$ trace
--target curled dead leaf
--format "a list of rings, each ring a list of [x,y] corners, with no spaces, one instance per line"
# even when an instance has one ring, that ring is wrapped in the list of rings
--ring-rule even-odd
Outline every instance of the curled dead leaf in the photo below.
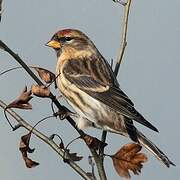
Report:
[[[140,152],[142,147],[138,144],[133,143],[129,143],[129,144],[124,145],[117,153],[111,156],[113,163],[115,169],[118,174],[123,177],[129,178],[131,177],[129,171],[130,169],[134,174],[139,175],[143,166],[143,163],[147,161],[147,156],[143,153],[138,153]]]
[[[31,132],[21,137],[20,146],[19,144],[19,149],[22,153],[25,152],[31,153],[34,152],[35,149],[31,149],[29,146],[29,144],[31,136]]]
[[[68,149],[63,150],[65,151],[64,156],[64,162],[68,162],[71,158],[72,161],[78,161],[82,160],[83,157],[82,156],[78,156],[77,153],[70,153],[70,150]]]
[[[77,153],[69,153],[70,159],[74,161],[80,161],[83,157],[82,156],[78,156]]]
[[[27,168],[30,168],[38,166],[40,164],[38,162],[34,161],[27,157],[23,156],[23,158],[25,162]]]
[[[40,164],[39,163],[34,161],[29,158],[27,154],[29,153],[33,153],[35,149],[31,149],[29,146],[29,144],[31,136],[31,132],[29,132],[29,133],[21,137],[20,145],[19,146],[19,150],[21,151],[22,155],[23,158],[26,165],[26,167],[31,168],[36,166]]]
[[[28,102],[33,98],[31,95],[32,94],[31,91],[27,91],[27,87],[26,85],[19,97],[8,105],[6,108],[6,109],[8,108],[12,108],[27,109],[32,109],[32,105]]]
[[[55,77],[55,74],[48,70],[40,67],[33,67],[37,72],[40,78],[47,83],[52,83],[55,79],[56,75]]]
[[[44,97],[42,98],[46,97],[49,97],[50,96],[50,92],[49,88],[45,87],[46,86],[32,85],[31,90],[32,94],[33,94],[39,97]]]
[[[95,150],[97,150],[103,148],[108,144],[106,143],[105,143],[99,140],[95,137],[90,136],[86,134],[87,135],[81,136],[81,137],[89,147]]]

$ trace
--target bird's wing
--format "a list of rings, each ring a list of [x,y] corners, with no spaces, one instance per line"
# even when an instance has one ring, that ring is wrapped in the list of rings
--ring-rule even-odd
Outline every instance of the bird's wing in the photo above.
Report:
[[[86,58],[82,59],[72,59],[67,61],[63,68],[63,73],[66,79],[72,83],[80,89],[85,92],[92,97],[98,100],[108,106],[112,109],[117,111],[126,117],[133,119],[138,122],[146,126],[155,131],[158,131],[155,127],[146,120],[144,118],[141,114],[136,111],[132,102],[128,97],[120,88],[115,85],[116,80],[111,69],[107,64],[104,59],[88,58],[89,59]]]

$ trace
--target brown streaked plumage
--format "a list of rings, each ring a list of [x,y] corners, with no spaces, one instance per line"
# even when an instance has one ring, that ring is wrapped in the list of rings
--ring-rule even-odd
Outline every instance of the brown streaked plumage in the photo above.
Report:
[[[57,79],[57,84],[59,89],[69,103],[79,115],[75,119],[78,127],[83,128],[87,126],[92,126],[123,135],[129,137],[135,142],[139,143],[152,153],[168,167],[174,165],[162,151],[138,130],[136,128],[133,124],[133,120],[157,132],[159,131],[141,115],[134,107],[134,105],[127,95],[121,90],[117,81],[113,74],[113,72],[107,61],[102,56],[93,43],[85,34],[78,30],[66,29],[57,32],[47,44],[47,46],[52,47],[57,52],[57,59],[56,74],[59,75]]]

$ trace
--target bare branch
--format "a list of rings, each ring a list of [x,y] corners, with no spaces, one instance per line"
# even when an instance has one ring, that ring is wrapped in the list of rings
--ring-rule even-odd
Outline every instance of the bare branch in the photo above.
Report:
[[[22,126],[27,129],[27,130],[32,131],[33,134],[40,139],[50,146],[60,157],[64,158],[64,151],[61,149],[59,147],[55,142],[51,140],[45,135],[39,131],[34,128],[29,124],[15,112],[11,109],[7,109],[7,112]],[[81,176],[85,179],[87,180],[91,180],[91,178],[89,178],[86,172],[79,166],[73,161],[69,158],[69,160],[68,164]],[[0,107],[3,107],[1,108],[5,109],[7,105],[2,101],[0,99]],[[68,157],[68,154],[67,155]]]
[[[126,5],[125,6],[124,12],[123,23],[123,27],[121,39],[121,43],[119,53],[117,60],[117,61],[114,72],[115,76],[117,76],[120,66],[120,65],[122,61],[125,50],[125,48],[127,44],[127,39],[128,23],[129,14],[131,3],[132,0],[128,0]]]
[[[33,79],[35,80],[38,85],[43,86],[45,85],[42,82],[32,71],[24,62],[18,55],[19,54],[14,53],[5,43],[0,40],[0,45],[1,49],[2,49],[7,52],[19,63],[32,78]],[[62,110],[66,110],[64,106],[63,107],[52,93],[50,93],[50,97],[49,97],[54,103],[57,107],[58,109]],[[67,116],[66,118],[69,122],[76,130],[79,134],[83,136],[84,135],[86,134],[81,130],[80,130],[77,128],[75,123],[71,117]]]
[[[101,156],[98,154],[97,153],[94,149],[90,149],[91,152],[93,156],[94,160],[96,164],[97,170],[98,168],[98,172],[100,179],[101,180],[107,180],[107,179],[104,167],[103,162],[101,159]]]
[[[32,78],[36,81],[38,85],[43,86],[45,85],[42,82],[31,70],[18,55],[19,54],[14,53],[5,43],[0,40],[0,48],[7,52],[19,63]],[[95,160],[99,175],[101,178],[101,180],[106,180],[106,177],[104,168],[103,163],[97,161],[100,161],[100,158],[97,159]],[[49,97],[57,107],[60,111],[66,111],[67,109],[66,107],[62,106],[56,98],[51,92]],[[86,135],[82,130],[78,129],[73,119],[69,116],[66,117],[66,118],[68,121],[76,130],[80,135],[80,136],[84,137]],[[98,155],[96,151],[89,147],[90,150],[93,156],[94,157],[98,157]]]

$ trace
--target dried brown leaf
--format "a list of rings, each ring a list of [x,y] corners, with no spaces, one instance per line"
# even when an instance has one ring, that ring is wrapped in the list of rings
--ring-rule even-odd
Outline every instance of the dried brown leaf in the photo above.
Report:
[[[103,148],[108,144],[106,143],[105,143],[99,140],[95,137],[94,137],[87,135],[83,135],[85,136],[81,136],[81,137],[90,148],[97,150]]]
[[[29,132],[29,133],[21,137],[20,146],[19,144],[19,149],[22,153],[26,152],[30,153],[34,152],[34,149],[31,149],[29,146],[29,144],[31,136],[31,132]]]
[[[23,155],[23,158],[25,162],[27,168],[30,168],[35,167],[39,165],[39,163],[30,159],[31,158],[25,157]]]
[[[48,70],[43,68],[37,67],[33,67],[37,72],[40,78],[47,83],[52,83],[55,79],[56,75],[55,77],[55,74]]]
[[[143,153],[138,153],[140,152],[142,147],[138,144],[133,143],[129,143],[129,144],[124,145],[117,153],[112,156],[113,164],[116,171],[119,175],[123,177],[129,178],[131,177],[129,171],[130,169],[134,174],[139,175],[143,166],[143,163],[147,161],[147,156]]]
[[[32,94],[31,91],[27,91],[27,87],[26,85],[19,97],[8,105],[7,108],[12,108],[27,109],[32,109],[32,105],[28,102],[33,98],[31,95]]]
[[[61,149],[64,149],[64,143],[62,141],[59,145],[60,150]]]
[[[70,159],[73,161],[78,161],[82,160],[83,157],[82,156],[78,156],[77,153],[70,153],[70,151],[71,150],[67,149],[65,150],[65,154],[68,154],[69,158],[68,156],[67,160]],[[66,157],[66,156],[65,155],[65,157]]]
[[[83,157],[82,156],[78,156],[77,153],[69,153],[70,159],[74,161],[78,161],[82,160]]]
[[[45,87],[46,86],[32,85],[31,90],[32,94],[37,95],[35,96],[46,98],[44,97],[49,97],[50,96],[50,92],[49,88]]]
[[[26,165],[26,167],[31,168],[36,166],[40,164],[39,163],[34,161],[29,158],[27,154],[29,153],[33,153],[35,149],[31,149],[29,146],[29,144],[31,136],[31,132],[21,137],[20,146],[19,144],[19,149],[21,152]]]

